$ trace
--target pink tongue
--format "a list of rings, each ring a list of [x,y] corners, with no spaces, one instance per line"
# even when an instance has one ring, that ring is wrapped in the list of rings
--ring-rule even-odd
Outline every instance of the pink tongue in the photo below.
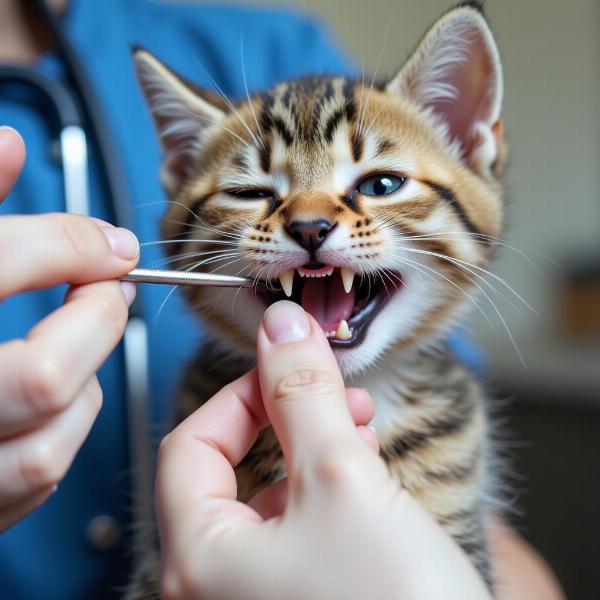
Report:
[[[325,332],[336,331],[341,321],[349,319],[355,304],[355,292],[354,287],[349,293],[345,293],[340,275],[338,270],[328,277],[314,278],[304,278],[301,299],[301,306],[316,319]]]

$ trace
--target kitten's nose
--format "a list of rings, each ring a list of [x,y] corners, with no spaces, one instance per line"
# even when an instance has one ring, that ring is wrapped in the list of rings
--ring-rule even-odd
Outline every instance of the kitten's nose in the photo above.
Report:
[[[294,221],[285,226],[287,233],[301,246],[312,253],[321,246],[329,234],[336,226],[326,219],[321,219],[309,222],[301,221]]]

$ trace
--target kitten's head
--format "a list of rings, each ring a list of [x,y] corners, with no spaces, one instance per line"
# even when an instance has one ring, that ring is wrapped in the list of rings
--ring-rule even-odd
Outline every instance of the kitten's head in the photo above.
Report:
[[[348,375],[369,367],[388,347],[427,344],[445,335],[480,286],[480,269],[489,259],[494,239],[501,232],[503,208],[499,181],[505,158],[500,109],[502,94],[501,64],[493,37],[481,13],[469,5],[448,11],[428,32],[400,72],[384,84],[333,76],[311,77],[285,82],[234,106],[219,95],[201,90],[179,77],[145,50],[135,51],[136,68],[156,124],[164,152],[162,181],[172,201],[163,228],[169,250],[180,267],[255,277],[256,289],[187,288],[186,292],[192,307],[203,316],[205,323],[234,351],[253,354],[256,330],[266,305],[287,296],[302,304],[327,331],[342,368]]]

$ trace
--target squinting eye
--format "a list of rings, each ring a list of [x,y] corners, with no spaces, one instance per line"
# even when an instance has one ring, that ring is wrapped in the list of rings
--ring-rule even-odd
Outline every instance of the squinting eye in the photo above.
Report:
[[[226,193],[237,198],[250,200],[257,199],[266,199],[274,197],[274,193],[272,190],[255,188],[240,188],[238,189],[233,189],[225,190],[225,194]]]
[[[357,187],[357,190],[362,194],[369,196],[383,196],[391,194],[401,188],[406,181],[406,178],[393,175],[375,175],[362,180]]]

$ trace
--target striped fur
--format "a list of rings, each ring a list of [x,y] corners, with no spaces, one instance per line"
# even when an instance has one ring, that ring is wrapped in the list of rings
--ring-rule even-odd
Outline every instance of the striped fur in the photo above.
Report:
[[[499,112],[502,95],[501,67],[492,35],[481,13],[470,3],[449,11],[430,30],[400,73],[391,82],[379,83],[334,76],[309,77],[281,83],[234,106],[196,90],[142,49],[134,56],[164,147],[163,179],[173,202],[164,219],[163,232],[169,254],[178,267],[238,274],[268,280],[306,261],[305,252],[285,231],[293,219],[328,219],[336,228],[319,251],[319,261],[385,280],[386,272],[402,272],[403,284],[371,324],[363,341],[357,347],[336,349],[336,356],[349,385],[367,388],[376,400],[375,424],[383,457],[392,471],[462,547],[491,586],[492,576],[485,540],[486,521],[494,502],[489,426],[482,389],[472,375],[451,356],[443,341],[484,288],[479,271],[489,263],[503,226],[502,176],[506,152]],[[175,413],[177,422],[255,363],[255,334],[266,304],[253,291],[188,288],[184,292],[190,305],[203,319],[211,340],[189,369]],[[281,452],[271,430],[266,430],[237,469],[239,498],[245,500],[284,473]],[[391,196],[372,198],[356,192],[356,182],[371,173],[389,173],[407,178],[405,185]],[[158,598],[158,554],[152,553],[131,586],[128,598]],[[249,188],[270,191],[250,200],[234,193]]]

